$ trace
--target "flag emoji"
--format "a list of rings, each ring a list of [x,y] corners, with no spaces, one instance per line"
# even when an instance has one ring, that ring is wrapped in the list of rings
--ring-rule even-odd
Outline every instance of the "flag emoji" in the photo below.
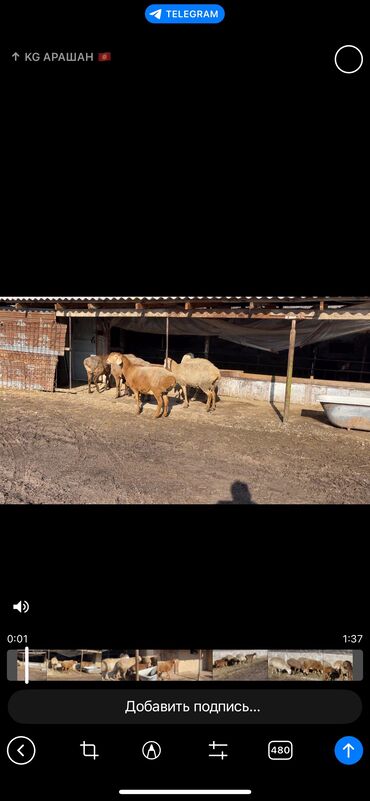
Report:
[[[109,52],[104,52],[102,53],[98,53],[98,61],[102,61],[100,62],[107,61],[111,61],[111,53]]]

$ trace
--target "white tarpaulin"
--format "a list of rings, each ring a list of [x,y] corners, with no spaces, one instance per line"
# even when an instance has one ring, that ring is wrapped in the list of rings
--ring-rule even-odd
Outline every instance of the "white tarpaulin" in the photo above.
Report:
[[[214,336],[248,347],[274,352],[282,351],[289,348],[289,337],[292,321],[275,319],[257,320],[221,320],[190,318],[184,319],[171,317],[169,321],[169,335]],[[297,320],[296,347],[300,347],[320,341],[341,338],[347,335],[370,332],[370,322],[356,319],[356,311],[370,311],[370,303],[364,303],[360,305],[347,307],[345,311],[354,313],[354,320]],[[115,318],[114,325],[125,329],[144,333],[165,334],[166,328],[166,320],[162,318]]]

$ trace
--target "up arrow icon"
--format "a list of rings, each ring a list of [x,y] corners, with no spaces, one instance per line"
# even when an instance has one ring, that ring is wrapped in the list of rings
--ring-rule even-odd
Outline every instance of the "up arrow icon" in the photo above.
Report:
[[[16,62],[17,60],[20,56],[20,54],[16,52],[15,51],[12,55],[12,57]]]
[[[343,745],[343,751],[347,750],[347,758],[350,759],[351,754],[350,752],[355,750],[353,745],[351,743],[347,743],[344,747]]]

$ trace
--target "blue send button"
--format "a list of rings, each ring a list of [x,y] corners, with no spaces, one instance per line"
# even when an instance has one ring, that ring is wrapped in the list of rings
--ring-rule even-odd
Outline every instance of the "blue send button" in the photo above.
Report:
[[[155,24],[216,24],[222,21],[225,16],[225,12],[221,5],[215,4],[154,4],[147,7],[145,13],[146,20]]]

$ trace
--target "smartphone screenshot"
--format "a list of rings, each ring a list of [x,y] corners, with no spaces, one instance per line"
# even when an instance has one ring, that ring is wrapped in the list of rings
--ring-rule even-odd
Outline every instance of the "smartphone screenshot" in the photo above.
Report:
[[[53,800],[248,796],[269,801],[294,797],[337,801],[363,798],[368,766],[368,629],[365,616],[367,506],[370,501],[370,299],[368,275],[368,118],[369,47],[366,3],[256,3],[234,0],[217,3],[107,2],[101,3],[14,3],[7,13],[4,70],[4,265],[0,272],[0,500],[3,541],[1,658],[3,783],[9,798],[40,797]]]

